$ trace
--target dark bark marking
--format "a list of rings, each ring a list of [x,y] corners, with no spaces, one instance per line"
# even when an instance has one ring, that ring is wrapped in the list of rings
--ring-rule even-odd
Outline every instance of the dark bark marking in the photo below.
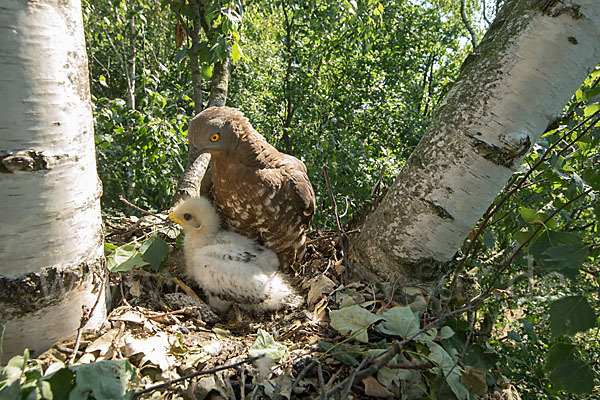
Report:
[[[103,256],[98,259],[66,267],[48,267],[39,272],[32,272],[22,276],[12,277],[0,276],[0,319],[9,319],[16,316],[21,316],[25,313],[32,313],[59,303],[79,287],[89,274],[102,278],[106,272],[104,266],[105,260]]]
[[[428,199],[422,198],[421,199],[421,200],[424,204],[438,216],[443,219],[450,220],[454,220],[454,219],[450,213],[444,208],[436,204],[432,201]]]
[[[531,145],[531,141],[529,136],[519,142],[517,146],[501,147],[493,145],[473,136],[467,135],[468,139],[470,139],[478,155],[495,164],[508,168],[512,168],[516,158],[517,160],[528,152]]]
[[[58,155],[50,156],[46,155],[42,152],[31,150],[24,150],[15,153],[11,153],[0,156],[0,173],[13,173],[17,171],[30,172],[35,171],[50,170],[50,160],[56,160],[67,157],[67,155]]]

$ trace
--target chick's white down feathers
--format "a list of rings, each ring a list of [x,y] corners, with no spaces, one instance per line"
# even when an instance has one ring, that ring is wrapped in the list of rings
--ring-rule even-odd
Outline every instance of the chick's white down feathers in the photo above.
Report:
[[[282,275],[278,272],[279,262],[277,255],[269,249],[246,237],[231,231],[221,230],[219,217],[212,203],[207,198],[199,197],[185,200],[177,205],[169,217],[181,225],[185,231],[184,250],[186,265],[186,272],[194,279],[207,295],[210,306],[220,312],[225,312],[234,304],[243,309],[255,312],[277,310],[285,305],[295,297],[292,290]]]

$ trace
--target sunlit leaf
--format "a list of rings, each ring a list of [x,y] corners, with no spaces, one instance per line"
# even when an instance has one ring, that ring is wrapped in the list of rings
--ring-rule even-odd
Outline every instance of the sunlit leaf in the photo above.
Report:
[[[128,244],[120,247],[114,250],[114,252],[107,257],[108,269],[112,272],[121,272],[128,271],[134,268],[138,268],[148,264],[148,262],[143,258],[141,253],[136,249],[134,244]]]
[[[411,311],[410,307],[404,306],[397,306],[385,311],[382,316],[385,321],[377,326],[377,331],[391,335],[398,336],[405,339],[412,336],[419,331],[419,318]]]
[[[381,320],[382,318],[357,305],[354,305],[349,307],[345,307],[339,310],[332,310],[329,314],[331,322],[331,326],[342,334],[350,334],[357,340],[364,343],[368,343],[368,339],[367,328],[374,323]]]
[[[101,361],[89,364],[70,365],[69,369],[76,372],[76,384],[69,396],[69,400],[80,400],[88,399],[91,393],[98,400],[132,399],[134,392],[129,390],[130,382],[134,380],[136,376],[136,369],[125,359],[111,360]]]
[[[249,349],[248,352],[251,357],[259,356],[264,354],[275,361],[278,361],[282,358],[287,354],[287,349],[284,345],[277,342],[275,340],[270,334],[260,328],[257,333],[257,337]]]

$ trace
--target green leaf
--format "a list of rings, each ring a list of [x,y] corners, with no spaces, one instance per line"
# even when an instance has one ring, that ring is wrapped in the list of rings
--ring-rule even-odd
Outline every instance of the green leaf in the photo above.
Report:
[[[469,393],[465,386],[460,381],[461,374],[459,368],[455,367],[456,360],[449,355],[441,346],[434,342],[426,343],[430,350],[429,359],[437,365],[441,370],[446,378],[446,381],[456,396],[460,400],[467,400],[469,397]]]
[[[347,365],[354,366],[359,364],[358,360],[347,353],[347,348],[341,346],[334,349],[334,345],[323,341],[318,341],[319,346],[335,359]]]
[[[565,360],[570,359],[575,359],[574,355],[576,347],[575,345],[566,343],[559,343],[554,344],[550,349],[544,368],[548,372],[554,369],[556,365]]]
[[[248,351],[249,355],[253,357],[265,354],[268,357],[276,361],[278,361],[287,355],[287,348],[283,345],[275,341],[273,337],[268,333],[262,329],[258,329],[257,337],[254,342],[250,347]]]
[[[239,45],[237,42],[233,44],[232,48],[231,55],[233,62],[234,63],[235,63],[242,57],[242,53]]]
[[[568,296],[555,301],[550,306],[550,326],[553,338],[563,335],[573,335],[579,332],[583,332],[596,326],[596,315],[584,296]]]
[[[597,112],[600,111],[600,103],[595,103],[588,106],[584,109],[584,117],[588,117]]]
[[[129,391],[130,382],[134,380],[136,376],[136,369],[125,359],[119,360],[108,360],[87,364],[82,364],[69,366],[68,368],[76,373],[76,384],[69,396],[69,400],[88,399],[90,394],[93,394],[95,400],[132,399],[134,391]]]
[[[206,64],[202,66],[201,71],[202,77],[205,79],[211,79],[213,71],[213,69],[212,65],[208,65]]]
[[[570,278],[574,278],[578,272],[579,268],[587,258],[588,246],[583,244],[581,238],[574,233],[564,232],[546,231],[531,245],[529,251],[536,261],[545,267],[550,271],[556,271]]]
[[[382,320],[382,318],[357,305],[352,305],[354,306],[345,307],[339,310],[332,310],[329,314],[332,327],[344,335],[350,333],[357,340],[364,343],[368,343],[368,339],[367,328],[375,322]]]
[[[541,211],[537,211],[532,209],[526,208],[521,208],[519,212],[521,216],[526,222],[530,224],[543,223],[548,219],[549,215]],[[552,229],[556,228],[557,223],[553,218],[544,223],[547,228]]]
[[[119,247],[111,243],[105,242],[104,244],[104,248],[105,252],[107,250],[112,251]]]
[[[376,330],[383,333],[401,337],[405,339],[412,336],[419,331],[419,319],[411,310],[409,306],[398,306],[384,311],[383,316],[384,322],[377,326]]]
[[[149,264],[144,259],[139,251],[135,249],[134,243],[133,244],[125,245],[118,248],[110,255],[107,258],[108,267],[111,272],[119,272],[128,271],[134,268],[143,266]]]
[[[561,246],[551,247],[542,252],[540,256],[542,263],[550,271],[559,272],[573,280],[579,271],[579,269],[588,258],[588,246],[581,244],[567,244]]]
[[[151,264],[155,271],[159,271],[161,267],[167,259],[169,254],[169,248],[166,242],[160,238],[155,234],[148,239],[144,242],[140,248],[140,252],[145,260]]]
[[[183,48],[177,52],[175,56],[174,61],[176,63],[182,60],[187,54],[188,49],[187,48]]]
[[[554,365],[554,367],[548,377],[557,388],[576,394],[592,393],[594,386],[594,375],[589,365],[583,361],[578,359],[566,359]]]
[[[65,367],[56,371],[49,375],[42,378],[42,380],[47,381],[50,387],[51,392],[54,399],[65,399],[69,398],[69,394],[75,385],[75,372]]]

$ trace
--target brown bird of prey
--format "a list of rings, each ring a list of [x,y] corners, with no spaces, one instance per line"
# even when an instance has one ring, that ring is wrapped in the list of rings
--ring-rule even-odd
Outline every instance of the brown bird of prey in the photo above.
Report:
[[[179,203],[169,216],[174,221],[181,225],[185,231],[184,248],[187,274],[193,278],[207,295],[209,306],[220,312],[225,312],[234,304],[243,309],[254,312],[274,311],[287,304],[292,305],[296,304],[299,298],[295,295],[282,274],[278,272],[279,262],[275,253],[255,241],[234,232],[221,229],[220,218],[211,202],[203,197],[185,199]]]
[[[289,267],[295,260],[303,255],[305,248],[306,232],[312,220],[315,209],[315,196],[304,163],[295,157],[280,152],[266,141],[264,137],[255,131],[249,122],[239,110],[227,107],[210,107],[196,116],[190,123],[188,133],[191,144],[202,152],[211,153],[211,167],[202,182],[201,193],[206,194],[209,186],[215,203],[230,225],[244,235],[257,240],[271,249],[277,254],[282,266]]]

